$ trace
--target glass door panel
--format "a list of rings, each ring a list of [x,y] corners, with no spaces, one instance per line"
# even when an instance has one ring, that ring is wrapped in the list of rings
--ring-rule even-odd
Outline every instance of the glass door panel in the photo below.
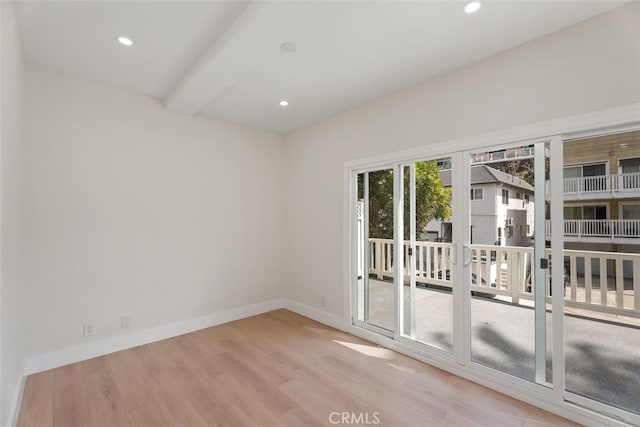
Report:
[[[551,318],[549,269],[550,265],[550,247],[545,230],[549,221],[550,206],[546,182],[548,178],[550,148],[548,143],[538,143],[534,145],[512,147],[490,152],[469,152],[469,166],[468,177],[471,193],[469,204],[469,245],[466,251],[467,277],[470,282],[470,356],[472,361],[523,379],[545,385],[551,384]]]
[[[610,174],[598,179],[604,179],[608,193],[596,192],[587,184],[575,186],[580,192],[564,192],[563,197],[565,205],[578,204],[583,205],[583,216],[575,219],[565,218],[564,249],[565,279],[566,283],[564,324],[565,328],[565,384],[571,400],[576,400],[576,396],[588,399],[577,402],[591,407],[595,401],[619,408],[632,414],[640,415],[640,215],[634,215],[640,205],[640,172],[637,166],[640,162],[640,131],[634,131],[567,141],[563,145],[563,163],[575,165],[608,159]],[[592,180],[585,173],[584,182]],[[603,168],[598,173],[606,173]]]
[[[357,290],[357,320],[364,323],[388,331],[394,331],[395,317],[394,240],[394,173],[393,168],[361,173],[357,175],[357,218],[356,216],[358,273]]]
[[[454,255],[453,246],[452,200],[452,180],[451,157],[415,162],[401,166],[403,177],[402,186],[403,206],[402,231],[404,240],[403,245],[403,285],[400,289],[401,306],[400,335],[415,341],[453,353],[453,313],[452,284]]]

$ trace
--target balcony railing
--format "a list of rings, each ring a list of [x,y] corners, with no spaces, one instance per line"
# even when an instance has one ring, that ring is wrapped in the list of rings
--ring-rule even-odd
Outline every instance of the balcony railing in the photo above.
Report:
[[[635,238],[640,239],[640,220],[617,220],[606,219],[602,220],[564,220],[564,235],[570,237],[576,237],[580,238],[584,237],[607,238],[613,239],[620,238]],[[550,236],[550,221],[546,220],[546,236],[548,240]]]
[[[625,253],[564,250],[564,266],[565,306],[618,315],[640,318],[640,254]],[[534,296],[534,272],[530,266],[535,251],[530,247],[508,247],[473,244],[472,249],[471,270],[471,290],[480,294],[501,296],[516,304],[522,299],[531,301]],[[452,280],[451,243],[416,242],[415,263],[417,284],[454,288],[455,284]],[[394,276],[394,242],[388,239],[369,239],[370,253],[369,274],[381,278]],[[405,282],[409,280],[410,268],[408,253],[409,243],[405,241],[403,270]],[[545,270],[546,293],[549,302],[551,291],[549,270]]]
[[[471,157],[471,163],[475,164],[492,163],[497,162],[531,158],[534,156],[534,147],[526,147],[524,148],[509,149],[500,151],[473,154]]]
[[[577,195],[585,193],[620,192],[631,191],[636,191],[640,190],[640,173],[628,173],[622,174],[569,178],[564,178],[564,193]]]

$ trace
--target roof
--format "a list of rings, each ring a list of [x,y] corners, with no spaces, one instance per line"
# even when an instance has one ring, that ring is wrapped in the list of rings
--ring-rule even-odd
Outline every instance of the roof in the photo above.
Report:
[[[524,180],[486,165],[471,166],[471,184],[496,183],[500,183],[509,185],[532,192],[534,192],[534,187]],[[445,187],[451,186],[451,169],[440,171],[440,176]]]

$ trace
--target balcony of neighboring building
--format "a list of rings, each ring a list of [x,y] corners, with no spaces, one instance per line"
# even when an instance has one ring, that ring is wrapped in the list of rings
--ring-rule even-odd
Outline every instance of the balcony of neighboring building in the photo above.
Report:
[[[564,200],[568,201],[575,200],[619,199],[624,198],[640,198],[640,172],[633,173],[591,176],[564,178],[563,186],[564,190]]]
[[[619,159],[617,163],[617,173],[609,173],[609,162],[600,162],[565,166],[564,171],[563,189],[565,201],[584,200],[640,198],[640,157]]]
[[[640,245],[640,200],[632,202],[597,202],[590,204],[568,204],[564,206],[564,230],[565,242],[598,243],[627,244]],[[546,223],[546,233],[547,241],[550,237],[550,221]],[[617,218],[611,216],[615,211]],[[612,205],[618,208],[612,210]]]

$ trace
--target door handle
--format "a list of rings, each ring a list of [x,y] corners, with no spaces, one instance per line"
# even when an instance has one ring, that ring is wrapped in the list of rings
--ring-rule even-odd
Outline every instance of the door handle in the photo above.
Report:
[[[463,266],[466,266],[470,264],[472,260],[472,249],[469,244],[464,244],[463,247]]]

